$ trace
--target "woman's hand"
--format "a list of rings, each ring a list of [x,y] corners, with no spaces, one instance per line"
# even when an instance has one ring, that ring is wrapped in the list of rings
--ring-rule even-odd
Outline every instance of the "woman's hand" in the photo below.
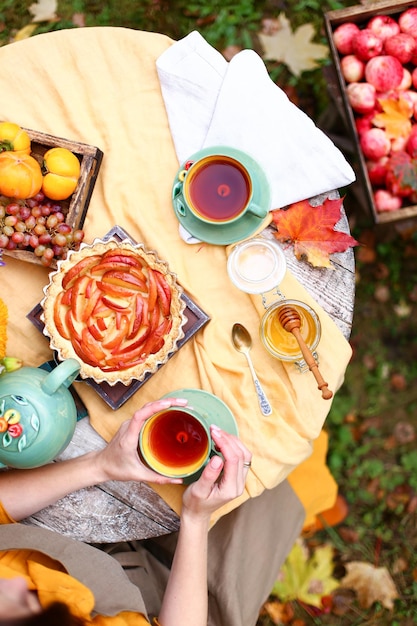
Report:
[[[138,452],[138,443],[140,430],[145,421],[154,413],[172,406],[183,406],[187,405],[187,399],[166,398],[146,404],[134,413],[133,417],[122,424],[114,437],[103,450],[98,453],[95,460],[102,475],[102,482],[109,480],[128,481],[147,481],[161,484],[170,483],[183,483],[182,479],[167,478],[146,467],[140,459]]]
[[[190,485],[184,493],[183,498],[183,508],[182,515],[187,515],[197,519],[209,520],[212,513],[225,504],[240,496],[243,492],[252,456],[251,452],[246,448],[239,438],[222,430],[216,426],[211,425],[211,435],[217,449],[222,453],[224,460],[218,455],[213,456],[205,468],[199,480]]]
[[[214,455],[204,469],[200,478],[189,486],[184,493],[179,535],[170,575],[159,617],[161,623],[167,626],[191,623],[195,625],[207,624],[207,541],[210,517],[216,509],[242,494],[252,455],[238,438],[221,430],[215,426],[211,426],[211,432],[214,443],[225,459]]]
[[[138,441],[140,429],[147,418],[157,411],[172,406],[185,406],[188,401],[184,399],[163,399],[148,404],[136,412],[131,419],[122,424],[112,441],[102,450],[89,452],[81,456],[27,470],[15,470],[11,469],[6,472],[0,472],[0,490],[2,503],[11,517],[18,521],[48,506],[69,493],[110,480],[127,481],[146,481],[162,483],[181,483],[183,479],[171,479],[163,477],[149,469],[141,461],[138,454]]]

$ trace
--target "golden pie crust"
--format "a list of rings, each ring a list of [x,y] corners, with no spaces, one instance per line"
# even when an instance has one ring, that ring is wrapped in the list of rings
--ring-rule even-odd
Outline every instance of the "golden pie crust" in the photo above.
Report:
[[[43,307],[44,334],[50,338],[50,347],[57,352],[61,360],[72,358],[78,360],[81,366],[80,376],[113,385],[119,382],[127,385],[133,380],[142,380],[147,373],[154,373],[177,348],[177,341],[184,337],[183,326],[186,320],[184,316],[185,302],[181,296],[183,290],[177,283],[175,274],[169,271],[167,263],[159,259],[155,251],[147,251],[142,244],[134,245],[128,241],[118,241],[111,239],[107,241],[95,240],[92,245],[82,244],[79,250],[70,252],[66,259],[58,262],[57,270],[50,274],[50,281],[44,290],[45,296],[41,303]]]

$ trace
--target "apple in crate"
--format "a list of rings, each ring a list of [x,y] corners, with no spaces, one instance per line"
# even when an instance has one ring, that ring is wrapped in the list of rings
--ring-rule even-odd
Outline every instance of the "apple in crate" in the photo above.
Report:
[[[384,189],[380,189],[375,192],[374,196],[374,200],[376,208],[378,212],[391,211],[395,211],[401,208],[402,204],[402,199],[399,197],[394,195],[388,191]]]
[[[371,29],[365,28],[358,33],[353,39],[352,44],[352,52],[363,61],[366,61],[382,53],[383,48],[383,41],[377,36],[374,33]]]
[[[416,41],[412,35],[405,33],[400,33],[384,41],[384,52],[395,57],[404,65],[410,62],[416,51]]]
[[[371,30],[381,39],[384,40],[397,34],[400,32],[400,27],[398,23],[390,16],[386,15],[377,15],[370,19],[367,26]]]
[[[365,63],[359,59],[356,55],[350,54],[343,57],[340,63],[343,76],[346,82],[350,83],[355,82],[361,81],[364,76]]]
[[[334,32],[333,35],[335,45],[340,54],[346,55],[347,54],[351,54],[353,49],[352,44],[353,39],[360,31],[359,27],[355,23],[351,22],[346,22],[337,27]]]
[[[373,127],[372,121],[374,116],[375,112],[373,109],[372,112],[368,114],[355,117],[355,124],[358,135],[360,135],[367,130],[368,130]]]
[[[403,77],[401,82],[397,89],[401,92],[405,92],[410,89],[411,86],[412,88],[412,77],[410,71],[406,68],[404,66],[403,71]]]
[[[351,106],[354,111],[361,114],[367,114],[374,111],[376,104],[376,90],[374,86],[368,83],[362,82],[358,82],[354,83],[350,83],[346,89],[347,96]]]
[[[412,34],[410,35],[416,36],[417,30],[417,7],[413,7],[408,9],[401,14],[398,21],[400,28],[402,32]]]
[[[413,126],[412,130],[407,140],[406,146],[406,150],[413,158],[417,158],[417,125],[416,125],[414,126]]]
[[[398,59],[389,55],[380,55],[374,57],[367,62],[365,69],[365,80],[375,88],[379,92],[386,92],[398,88],[402,81],[403,77],[403,69],[402,65]]]
[[[384,156],[376,161],[367,161],[366,165],[370,181],[373,186],[383,186],[385,183],[387,169],[388,156]]]
[[[365,158],[373,160],[377,160],[384,156],[388,155],[391,149],[391,143],[383,129],[377,128],[371,128],[363,133],[360,138],[360,145]]]

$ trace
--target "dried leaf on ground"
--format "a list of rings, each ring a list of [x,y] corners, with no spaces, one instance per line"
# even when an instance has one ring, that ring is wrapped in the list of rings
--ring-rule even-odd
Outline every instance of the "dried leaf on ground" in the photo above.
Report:
[[[33,33],[36,29],[38,25],[34,23],[30,23],[25,26],[19,30],[16,34],[13,39],[14,42],[20,41],[31,37]]]
[[[284,624],[292,623],[294,615],[294,611],[290,603],[283,603],[276,601],[269,601],[264,604],[263,608],[273,623],[280,626]]]
[[[387,609],[392,609],[394,605],[393,602],[399,596],[395,585],[388,571],[385,567],[377,568],[369,563],[357,561],[352,561],[346,565],[347,574],[341,581],[341,586],[345,588],[349,588],[356,591],[360,605],[365,608],[371,607],[374,602],[379,602]]]
[[[56,13],[58,4],[57,0],[38,0],[38,1],[29,6],[29,11],[32,15],[32,21],[34,22],[53,21],[57,19]]]
[[[323,204],[313,208],[307,200],[295,203],[286,210],[276,210],[272,212],[273,220],[278,230],[274,235],[281,243],[290,242],[294,244],[294,252],[297,259],[307,261],[316,267],[326,267],[332,269],[329,254],[346,251],[350,247],[358,245],[357,241],[347,233],[337,231],[333,228],[341,218],[341,206],[344,198],[334,200],[326,199]]]
[[[408,137],[410,133],[412,124],[410,119],[413,114],[413,108],[407,100],[401,97],[397,100],[389,99],[382,99],[378,101],[384,111],[375,115],[372,120],[373,124],[378,127],[384,129],[389,139],[395,139],[401,137]]]
[[[278,18],[280,28],[276,30],[273,34],[267,35],[262,32],[257,33],[259,38],[264,52],[263,57],[266,60],[272,60],[285,63],[294,76],[299,76],[303,71],[315,69],[319,66],[318,61],[322,60],[328,57],[329,51],[326,45],[315,43],[312,40],[316,34],[313,25],[309,23],[302,25],[293,32],[290,23],[285,14],[281,13]]]
[[[322,608],[322,596],[327,596],[335,589],[339,587],[339,583],[332,575],[334,566],[333,561],[333,547],[328,544],[317,547],[311,557],[304,543],[301,539],[295,543],[282,568],[278,579],[275,583],[272,593],[278,597],[281,601],[286,602],[293,600],[297,600],[313,607]]]
[[[403,298],[398,304],[393,307],[395,314],[400,318],[409,318],[412,313],[412,308]]]

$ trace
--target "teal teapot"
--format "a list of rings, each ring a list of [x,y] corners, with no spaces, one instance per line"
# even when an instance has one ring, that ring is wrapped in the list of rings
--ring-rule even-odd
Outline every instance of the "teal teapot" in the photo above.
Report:
[[[50,462],[66,448],[73,436],[77,419],[77,412],[74,400],[68,388],[78,375],[80,370],[80,364],[74,359],[69,359],[62,362],[50,372],[34,367],[23,367],[0,377],[0,465],[21,469],[38,467]]]

